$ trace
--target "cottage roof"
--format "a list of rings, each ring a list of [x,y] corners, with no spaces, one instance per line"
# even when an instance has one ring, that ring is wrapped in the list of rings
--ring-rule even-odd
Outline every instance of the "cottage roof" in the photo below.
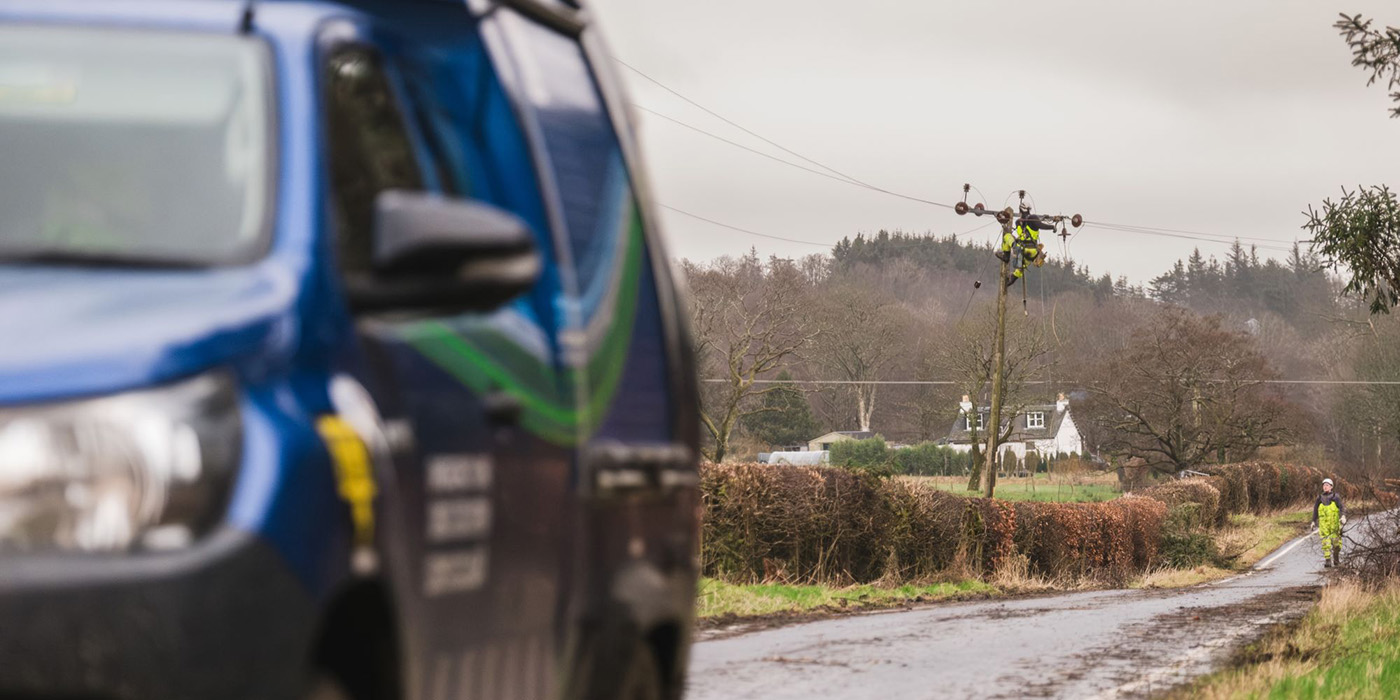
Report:
[[[872,431],[832,431],[816,437],[813,441],[829,436],[838,435],[849,437],[858,440],[863,440],[875,437],[876,433]]]
[[[1053,439],[1058,433],[1065,418],[1069,413],[1069,408],[1061,411],[1053,404],[1029,404],[1014,416],[1014,428],[1006,442],[1018,442]],[[946,440],[950,443],[967,444],[971,442],[971,431],[967,430],[964,414],[960,413],[953,424]],[[1028,415],[1032,413],[1044,413],[1044,427],[1038,428],[1027,427]],[[989,407],[978,407],[978,411],[983,417],[984,425],[990,412]],[[978,441],[985,440],[987,433],[986,429],[977,431]]]

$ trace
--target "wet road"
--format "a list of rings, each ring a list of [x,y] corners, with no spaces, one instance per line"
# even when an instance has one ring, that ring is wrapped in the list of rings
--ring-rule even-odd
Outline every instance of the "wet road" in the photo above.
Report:
[[[1311,603],[1313,589],[1321,582],[1321,558],[1315,535],[1290,541],[1245,575],[1187,589],[1094,591],[1008,601],[967,603],[832,619],[704,641],[694,647],[687,698],[691,700],[813,698],[870,699],[1000,697],[1110,698],[1148,696],[1205,672],[1224,660],[1233,648],[1260,635],[1266,626],[1301,616]]]

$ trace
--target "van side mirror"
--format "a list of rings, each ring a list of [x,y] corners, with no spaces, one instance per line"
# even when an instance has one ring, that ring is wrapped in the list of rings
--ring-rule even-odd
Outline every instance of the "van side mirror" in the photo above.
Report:
[[[351,305],[355,311],[399,310],[492,311],[527,291],[540,276],[542,262],[527,224],[514,215],[485,203],[446,197],[432,193],[386,190],[376,198],[370,273],[352,277],[346,281]]]

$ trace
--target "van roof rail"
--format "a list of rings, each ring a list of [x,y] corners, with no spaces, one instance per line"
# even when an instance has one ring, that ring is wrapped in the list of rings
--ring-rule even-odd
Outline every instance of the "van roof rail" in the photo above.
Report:
[[[239,34],[250,34],[252,31],[256,0],[245,0],[239,23]]]
[[[516,10],[559,31],[575,36],[581,33],[587,24],[586,13],[577,0],[493,0],[493,2]]]

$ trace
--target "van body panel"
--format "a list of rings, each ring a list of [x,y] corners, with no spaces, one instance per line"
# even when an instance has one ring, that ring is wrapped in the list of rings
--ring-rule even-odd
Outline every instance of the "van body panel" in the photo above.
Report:
[[[270,60],[275,147],[267,249],[253,262],[179,269],[0,264],[0,335],[19,340],[0,346],[0,405],[18,406],[144,389],[212,371],[231,371],[239,386],[244,446],[219,540],[241,543],[224,549],[199,541],[188,552],[208,554],[208,567],[170,566],[170,554],[129,553],[130,571],[151,571],[150,586],[181,602],[215,578],[250,575],[232,564],[235,549],[277,569],[256,575],[290,585],[278,650],[308,646],[343,591],[371,581],[390,593],[405,697],[557,697],[586,680],[618,676],[619,650],[662,638],[668,695],[679,696],[693,610],[698,497],[693,479],[698,445],[691,362],[676,283],[660,242],[609,64],[596,54],[596,37],[560,31],[561,23],[502,5],[479,18],[457,2],[264,2],[256,3],[251,35],[266,45]],[[369,88],[380,90],[414,165],[408,181],[425,192],[482,201],[521,218],[532,230],[544,272],[530,291],[489,314],[404,310],[351,315],[345,285],[346,189],[335,173],[351,147],[333,142],[332,119],[356,120],[332,95],[346,65],[381,73]],[[17,0],[0,9],[0,24],[234,33],[244,2]],[[328,442],[324,420],[369,408],[355,428],[371,458],[374,492],[370,538],[345,493],[345,465]],[[87,687],[21,683],[0,663],[0,695],[13,690],[158,698],[190,696],[179,676],[122,685],[127,664],[113,656]],[[221,603],[222,580],[198,608],[174,604],[161,613],[172,627],[243,615],[251,631],[227,644],[257,645],[264,618]],[[28,583],[23,597],[0,574],[0,611],[23,599],[61,606],[69,599]],[[650,474],[643,488],[618,493],[598,485],[609,470]],[[268,672],[265,697],[288,697],[303,670]],[[102,567],[89,561],[64,558],[51,581]],[[128,577],[106,600],[123,607],[143,584]],[[164,664],[199,663],[172,647]],[[229,663],[255,667],[253,658],[232,654]],[[39,565],[19,554],[20,568]]]

